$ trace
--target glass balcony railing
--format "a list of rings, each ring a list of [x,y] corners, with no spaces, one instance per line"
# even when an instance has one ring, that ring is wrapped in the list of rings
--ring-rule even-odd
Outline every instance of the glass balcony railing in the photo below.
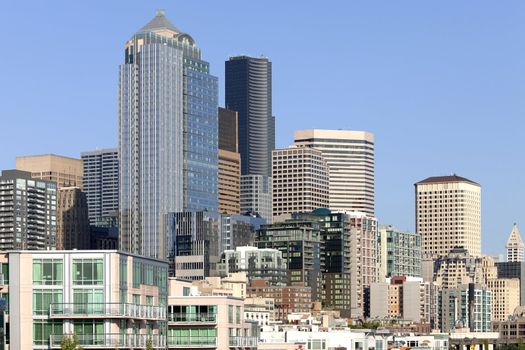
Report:
[[[213,348],[217,346],[217,338],[213,336],[193,336],[195,337],[187,336],[188,337],[180,336],[168,336],[167,340],[168,342],[168,347],[170,348],[179,347],[177,348],[192,347],[211,347]]]
[[[258,339],[259,338],[255,337],[230,336],[229,341],[229,345],[230,347],[251,348],[256,348],[258,344]]]
[[[168,313],[168,322],[173,323],[189,323],[212,324],[217,324],[217,317],[215,313],[202,313],[198,314],[178,313]]]
[[[114,349],[133,348],[145,348],[149,339],[151,339],[153,348],[166,348],[166,336],[160,335],[134,334],[122,334],[114,333],[108,334],[78,334],[77,337],[78,345],[84,349],[95,348],[110,348]],[[50,336],[50,348],[60,348],[63,337],[72,337],[72,335],[54,334]]]
[[[125,303],[92,303],[88,304],[82,303],[54,303],[50,305],[50,318],[79,318],[88,316],[93,317],[97,316],[106,318],[109,317],[122,318],[139,319],[166,320],[166,308],[164,307],[147,305],[140,305]]]

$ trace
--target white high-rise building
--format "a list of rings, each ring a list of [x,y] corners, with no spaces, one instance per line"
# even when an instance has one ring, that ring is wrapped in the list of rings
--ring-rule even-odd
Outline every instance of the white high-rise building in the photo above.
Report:
[[[87,199],[90,225],[94,225],[104,217],[115,215],[118,211],[119,181],[119,170],[118,151],[115,147],[110,149],[103,149],[81,153],[81,158],[83,162],[83,178],[84,190]]]
[[[510,235],[507,241],[506,247],[507,251],[507,262],[522,262],[524,259],[524,255],[525,245],[522,239],[516,224],[514,224]]]
[[[294,137],[295,145],[315,148],[321,151],[328,165],[330,181],[329,190],[329,201],[330,209],[340,211],[358,211],[373,216],[375,199],[374,188],[375,163],[374,158],[374,137],[372,133],[361,131],[339,130],[327,130],[316,129],[312,130],[303,130],[295,131]]]
[[[329,175],[327,163],[324,159],[321,151],[311,148],[293,146],[285,149],[273,150],[272,155],[273,187],[273,215],[290,214],[296,212],[309,212],[319,208],[328,208],[329,204]]]
[[[477,183],[456,175],[446,176],[430,177],[415,184],[416,208],[416,230],[422,237],[422,253],[430,254],[434,256],[446,256],[453,248],[460,247],[467,249],[471,256],[481,257],[481,186]]]

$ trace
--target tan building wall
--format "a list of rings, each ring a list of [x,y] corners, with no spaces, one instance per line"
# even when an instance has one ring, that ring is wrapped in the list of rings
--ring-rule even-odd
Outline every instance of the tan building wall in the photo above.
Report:
[[[492,319],[496,321],[506,321],[520,303],[520,283],[519,279],[491,279],[487,281],[487,286],[492,292]]]
[[[83,164],[82,160],[78,159],[50,154],[45,155],[27,156],[16,157],[16,169],[31,172],[33,178],[35,178],[57,182],[57,188],[74,186],[83,188]]]
[[[240,213],[240,154],[236,152],[231,152],[223,149],[219,149],[218,158],[219,162],[218,173],[218,190],[219,212],[227,214],[236,214]]]
[[[416,206],[416,231],[422,236],[422,252],[431,254],[435,256],[443,256],[456,247],[463,247],[469,251],[471,256],[481,257],[481,186],[474,182],[455,175],[428,178],[415,184]]]

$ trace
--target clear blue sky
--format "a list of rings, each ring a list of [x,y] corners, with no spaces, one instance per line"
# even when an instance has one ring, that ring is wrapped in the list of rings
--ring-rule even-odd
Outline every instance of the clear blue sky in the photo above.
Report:
[[[376,208],[380,223],[395,225],[401,229],[414,230],[414,183],[428,176],[456,173],[482,184],[483,250],[488,253],[503,253],[506,239],[515,220],[525,230],[524,200],[525,196],[524,132],[525,126],[525,1],[252,1],[178,0],[172,1],[61,1],[5,2],[0,12],[2,39],[0,61],[0,169],[13,168],[16,155],[52,153],[78,157],[81,151],[117,145],[117,71],[123,57],[123,45],[128,38],[154,16],[156,8],[164,8],[169,19],[182,30],[192,35],[220,81],[222,105],[224,62],[231,54],[267,55],[273,62],[273,104],[277,122],[277,146],[288,146],[293,140],[293,130],[301,128],[326,128],[365,130],[373,132],[376,138]]]

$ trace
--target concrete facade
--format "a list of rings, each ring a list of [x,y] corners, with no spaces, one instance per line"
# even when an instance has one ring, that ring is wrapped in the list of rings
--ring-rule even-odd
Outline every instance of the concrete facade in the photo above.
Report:
[[[16,169],[24,171],[31,172],[31,177],[38,179],[55,182],[57,184],[58,188],[76,186],[83,190],[83,162],[79,159],[61,156],[53,154],[45,154],[47,155],[21,156],[16,158]]]

